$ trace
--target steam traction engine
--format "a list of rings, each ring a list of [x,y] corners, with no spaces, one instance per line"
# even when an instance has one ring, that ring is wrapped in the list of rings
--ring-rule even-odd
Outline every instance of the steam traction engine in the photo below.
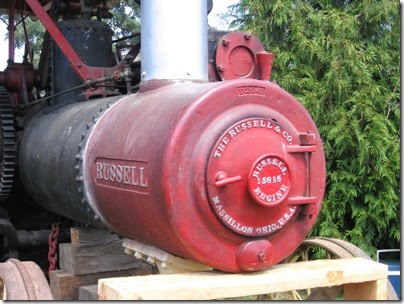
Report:
[[[112,30],[101,20],[110,16],[106,2],[97,0],[69,1],[0,1],[1,8],[8,10],[9,24],[14,24],[15,13],[37,17],[47,30],[38,69],[33,68],[29,47],[23,63],[14,63],[13,27],[10,27],[10,57],[7,69],[0,73],[1,94],[2,154],[1,191],[4,225],[14,231],[4,236],[5,257],[12,257],[10,248],[22,247],[10,235],[46,230],[57,214],[65,226],[82,224],[106,228],[121,235],[227,272],[258,271],[282,261],[299,246],[314,224],[320,209],[325,187],[325,159],[320,136],[310,116],[299,102],[275,83],[269,81],[274,55],[265,51],[259,40],[248,32],[224,33],[207,28],[207,11],[210,3],[203,0],[148,0],[141,3],[141,40],[121,59],[112,51]]]

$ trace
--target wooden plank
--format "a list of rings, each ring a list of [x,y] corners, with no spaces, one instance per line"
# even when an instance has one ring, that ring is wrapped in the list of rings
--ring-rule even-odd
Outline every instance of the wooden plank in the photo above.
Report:
[[[368,282],[349,284],[344,285],[344,300],[387,300],[387,279],[380,280]]]
[[[97,284],[98,280],[101,278],[120,277],[142,275],[146,275],[152,273],[151,267],[143,269],[134,269],[119,271],[108,272],[92,274],[87,275],[75,276],[62,270],[51,271],[50,276],[50,285],[54,300],[79,300],[79,290],[80,286],[91,285]]]
[[[59,245],[60,263],[60,268],[65,271],[74,275],[81,275],[101,272],[114,271],[144,267],[145,263],[132,256],[126,254],[122,246],[122,242],[116,243],[95,246],[85,247],[76,246],[71,244],[63,243]]]
[[[74,227],[70,229],[71,240],[71,244],[76,246],[83,247],[88,247],[102,245],[117,243],[122,243],[122,242],[119,236],[108,231],[109,230],[84,227]]]
[[[109,300],[204,300],[264,294],[319,287],[331,286],[387,279],[387,266],[361,258],[353,258],[351,259],[329,260],[321,260],[295,263],[291,264],[280,264],[260,272],[240,274],[227,274],[215,271],[194,273],[136,277],[100,279],[98,283],[98,289],[99,299]]]
[[[98,285],[89,285],[87,286],[83,286],[79,288],[79,300],[90,301],[98,300]]]

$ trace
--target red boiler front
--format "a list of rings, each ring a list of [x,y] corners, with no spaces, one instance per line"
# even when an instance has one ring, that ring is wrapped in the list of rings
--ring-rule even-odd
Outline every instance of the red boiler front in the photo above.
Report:
[[[103,114],[90,132],[83,149],[82,162],[84,192],[87,200],[106,226],[122,235],[228,272],[252,271],[262,269],[281,261],[296,249],[314,224],[320,208],[325,186],[325,161],[321,140],[315,125],[307,112],[297,100],[278,86],[268,82],[253,80],[237,80],[226,82],[200,84],[194,83],[180,83],[122,98]]]

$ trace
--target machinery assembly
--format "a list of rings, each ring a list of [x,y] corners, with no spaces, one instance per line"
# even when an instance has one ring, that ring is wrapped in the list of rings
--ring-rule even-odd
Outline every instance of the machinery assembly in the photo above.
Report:
[[[306,110],[296,99],[270,79],[272,66],[277,56],[266,51],[257,37],[248,32],[219,32],[208,28],[207,15],[212,1],[200,0],[146,0],[141,2],[141,30],[139,42],[131,47],[126,55],[119,59],[113,47],[113,32],[103,19],[110,17],[106,1],[90,0],[74,1],[0,0],[0,9],[8,13],[10,24],[14,24],[15,15],[34,16],[47,29],[38,68],[34,68],[29,54],[23,63],[14,63],[14,34],[10,28],[9,66],[0,74],[1,162],[0,198],[3,202],[1,219],[9,229],[3,229],[3,261],[18,255],[17,232],[48,231],[54,219],[63,222],[66,228],[81,225],[105,228],[120,235],[226,272],[246,272],[262,270],[285,259],[299,246],[313,226],[320,211],[325,188],[325,159],[321,139],[315,124]],[[29,225],[25,218],[31,218],[38,213],[38,221]],[[45,232],[43,237],[37,236],[38,242],[47,241]]]

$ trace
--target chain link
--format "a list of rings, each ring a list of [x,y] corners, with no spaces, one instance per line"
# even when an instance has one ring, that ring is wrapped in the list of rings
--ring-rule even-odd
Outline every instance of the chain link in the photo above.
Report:
[[[56,270],[56,263],[58,258],[57,249],[58,239],[60,231],[60,224],[58,223],[53,223],[51,227],[51,231],[48,239],[49,249],[48,255],[49,267],[48,274],[50,275],[51,270]]]

